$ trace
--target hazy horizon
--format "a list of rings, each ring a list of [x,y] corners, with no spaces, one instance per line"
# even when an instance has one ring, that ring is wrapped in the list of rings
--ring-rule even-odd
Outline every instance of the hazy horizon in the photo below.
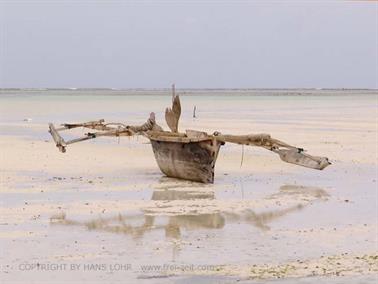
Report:
[[[0,88],[69,88],[168,89],[173,82],[180,89],[378,89],[378,1],[214,1],[193,2],[182,0],[173,2],[165,1],[82,1],[78,2],[53,0],[48,2],[33,0],[27,2],[21,1],[0,1]]]
[[[156,91],[163,90],[172,90],[168,87],[155,88],[151,87],[149,88],[139,87],[121,88],[99,87],[82,87],[78,88],[74,87],[28,87],[21,88],[13,87],[0,87],[0,90],[80,90],[106,90],[115,91],[120,90],[118,91],[127,90],[158,90]],[[262,87],[258,88],[218,88],[214,87],[194,88],[189,87],[187,88],[180,88],[176,87],[175,90],[236,90],[294,90],[320,90],[318,91],[325,90],[323,91],[330,90],[337,90],[344,91],[352,90],[350,91],[357,90],[361,90],[378,91],[378,88],[313,88],[309,87],[297,88],[266,88]]]

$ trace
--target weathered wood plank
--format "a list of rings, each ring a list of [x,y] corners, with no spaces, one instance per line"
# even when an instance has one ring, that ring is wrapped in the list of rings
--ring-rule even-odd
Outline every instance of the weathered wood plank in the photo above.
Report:
[[[64,153],[66,152],[66,148],[65,148],[67,144],[57,131],[52,123],[49,123],[49,131],[54,140],[56,145],[61,152]]]
[[[172,106],[172,108],[166,108],[165,115],[166,122],[168,126],[171,130],[173,132],[178,132],[178,124],[181,113],[181,106],[179,96],[174,96]]]
[[[329,158],[323,157],[313,156],[308,154],[302,153],[295,149],[279,149],[277,150],[272,150],[277,153],[278,153],[282,161],[309,168],[315,169],[322,170],[326,167],[331,164],[328,159]]]

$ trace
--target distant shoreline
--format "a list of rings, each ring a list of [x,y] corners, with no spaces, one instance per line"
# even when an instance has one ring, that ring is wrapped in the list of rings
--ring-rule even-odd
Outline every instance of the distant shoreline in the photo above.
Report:
[[[193,91],[288,91],[292,90],[323,91],[378,91],[378,88],[374,89],[375,88],[176,88],[176,90]],[[49,91],[53,90],[66,91],[76,91],[101,90],[106,91],[104,90],[111,91],[171,91],[171,88],[0,88],[0,91],[4,91],[6,90],[13,91],[17,91],[21,90],[26,91]]]
[[[306,96],[313,95],[320,96],[325,95],[329,96],[342,95],[378,95],[378,89],[320,89],[310,88],[288,89],[235,89],[212,89],[176,89],[176,93],[183,96],[225,96],[229,95],[248,96]],[[171,96],[171,89],[144,89],[140,88],[130,89],[88,88],[47,88],[41,89],[33,88],[29,89],[3,88],[0,91],[0,95],[62,95],[73,96],[77,95],[94,96],[149,96],[158,95],[167,96]]]

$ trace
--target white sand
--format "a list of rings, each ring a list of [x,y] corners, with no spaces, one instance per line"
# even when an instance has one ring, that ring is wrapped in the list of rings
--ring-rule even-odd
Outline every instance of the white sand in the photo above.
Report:
[[[195,275],[228,276],[255,279],[261,279],[317,276],[327,279],[344,276],[361,275],[366,283],[377,273],[378,234],[377,215],[377,95],[364,96],[328,97],[270,97],[257,99],[246,97],[182,97],[182,103],[184,108],[181,129],[217,130],[226,133],[267,133],[286,142],[306,148],[311,154],[328,156],[334,164],[323,171],[315,171],[283,163],[273,154],[265,150],[245,147],[244,163],[240,168],[241,146],[230,145],[223,146],[217,162],[215,185],[205,185],[163,177],[157,166],[150,146],[145,138],[121,139],[119,145],[117,139],[103,138],[70,146],[65,154],[59,153],[47,133],[47,121],[62,122],[110,117],[114,121],[143,122],[148,115],[148,110],[161,111],[158,115],[161,124],[163,109],[169,102],[169,96],[153,99],[151,105],[143,105],[149,97],[117,97],[106,100],[102,97],[57,98],[35,97],[23,100],[12,98],[0,98],[0,164],[1,174],[0,187],[1,205],[0,210],[1,276],[6,282],[19,281],[100,281],[112,282],[145,278],[148,283],[175,281],[173,275]],[[148,264],[215,265],[219,270],[166,271],[144,271],[141,267]],[[82,267],[75,271],[68,269],[59,270],[34,268],[26,269],[22,264],[78,264]],[[97,270],[83,271],[84,264],[106,264],[106,271]],[[132,270],[110,271],[109,264],[131,264]],[[198,117],[195,121],[190,116],[193,104],[198,106]],[[54,102],[59,101],[60,115],[55,114]],[[28,122],[21,121],[26,117],[33,119]],[[162,280],[161,275],[171,276]]]

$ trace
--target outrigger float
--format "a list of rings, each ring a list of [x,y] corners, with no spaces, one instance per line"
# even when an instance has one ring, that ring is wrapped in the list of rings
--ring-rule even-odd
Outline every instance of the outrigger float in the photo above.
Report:
[[[67,145],[104,136],[116,136],[114,137],[127,136],[142,135],[150,140],[157,163],[160,169],[166,176],[205,183],[214,183],[214,170],[217,157],[221,146],[227,142],[236,144],[262,147],[275,153],[284,161],[290,163],[314,169],[321,170],[331,164],[327,158],[314,156],[304,153],[304,149],[293,146],[273,138],[267,134],[229,135],[224,135],[218,132],[211,134],[204,132],[192,130],[187,130],[183,133],[178,132],[178,124],[181,113],[181,106],[179,97],[173,93],[172,100],[172,108],[166,108],[165,115],[166,122],[171,131],[165,131],[156,122],[154,113],[151,113],[146,123],[139,126],[132,126],[121,123],[107,123],[102,119],[97,121],[93,121],[82,123],[66,123],[57,128],[51,123],[49,125],[49,131],[53,138],[57,147],[62,153],[66,152]],[[84,137],[67,141],[64,140],[58,132],[79,127],[97,130],[98,131],[86,133]]]

